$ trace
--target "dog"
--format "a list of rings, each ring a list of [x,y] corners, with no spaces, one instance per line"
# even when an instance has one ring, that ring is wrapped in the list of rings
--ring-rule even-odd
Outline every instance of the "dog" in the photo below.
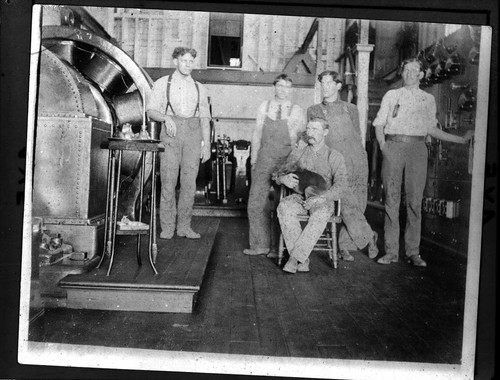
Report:
[[[330,188],[323,176],[317,173],[304,169],[298,169],[292,172],[297,175],[299,181],[298,184],[294,190],[298,193],[304,195],[306,199],[313,196],[318,196],[322,194]]]
[[[313,196],[318,196],[322,194],[329,189],[329,185],[324,178],[324,177],[319,174],[306,169],[300,168],[296,164],[292,164],[281,171],[280,175],[285,175],[290,173],[295,174],[298,178],[298,182],[297,186],[293,189],[295,192],[305,196],[306,199]]]

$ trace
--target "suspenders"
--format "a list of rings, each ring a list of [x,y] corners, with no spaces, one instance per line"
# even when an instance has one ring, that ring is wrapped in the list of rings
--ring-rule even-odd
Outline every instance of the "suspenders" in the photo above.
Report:
[[[170,102],[170,95],[171,81],[171,77],[169,74],[168,78],[166,94],[167,96],[167,103],[166,110],[168,111],[169,106],[174,116],[176,116],[176,114]],[[194,81],[196,87],[197,93],[197,104],[194,113],[192,117],[195,117],[197,111],[199,111],[200,96],[200,92],[198,82]]]
[[[268,115],[270,107],[271,100],[268,100],[267,103],[266,111],[265,114]],[[291,113],[294,106],[294,104],[291,104],[288,114],[285,116],[290,116]]]

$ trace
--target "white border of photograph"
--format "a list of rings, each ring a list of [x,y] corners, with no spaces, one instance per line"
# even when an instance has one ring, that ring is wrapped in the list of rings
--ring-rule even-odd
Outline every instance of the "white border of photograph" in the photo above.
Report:
[[[22,267],[21,282],[19,345],[18,358],[20,363],[34,365],[166,371],[201,373],[214,373],[319,378],[368,379],[473,379],[474,368],[480,268],[484,180],[490,71],[492,29],[488,26],[481,26],[481,37],[473,167],[466,287],[463,334],[462,365],[353,360],[277,357],[166,351],[33,342],[28,340],[31,262],[31,206],[33,169],[31,165],[33,158],[37,77],[41,31],[41,5],[33,5],[29,106],[29,125],[27,138],[26,177]]]

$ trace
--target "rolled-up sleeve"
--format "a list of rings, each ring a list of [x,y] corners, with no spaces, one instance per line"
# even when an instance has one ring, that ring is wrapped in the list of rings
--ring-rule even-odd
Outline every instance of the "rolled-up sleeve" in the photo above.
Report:
[[[374,120],[372,124],[373,126],[378,127],[382,127],[386,125],[388,119],[390,106],[391,102],[392,94],[390,91],[382,98],[381,105],[375,119]]]
[[[427,103],[427,108],[428,112],[426,120],[428,120],[427,131],[429,132],[433,130],[436,126],[438,122],[437,118],[436,117],[436,104],[434,96],[428,94],[427,99],[428,105]]]
[[[210,111],[209,107],[208,98],[208,92],[205,86],[200,83],[198,83],[198,84],[200,91],[200,95],[199,114],[200,118],[207,118],[211,119]]]
[[[163,77],[154,82],[152,90],[150,94],[149,100],[149,104],[147,107],[147,109],[156,111],[161,113],[165,113],[167,100],[166,97],[166,91],[167,77]]]

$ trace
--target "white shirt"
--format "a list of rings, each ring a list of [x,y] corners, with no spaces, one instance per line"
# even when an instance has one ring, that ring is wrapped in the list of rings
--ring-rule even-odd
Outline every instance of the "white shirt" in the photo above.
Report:
[[[194,80],[191,76],[185,77],[176,70],[171,76],[171,81],[169,98],[172,109],[169,106],[166,115],[174,115],[173,110],[177,116],[185,118],[196,116],[202,118],[210,118],[210,115],[206,88],[202,84],[198,82],[200,94],[199,107],[199,114],[194,115],[198,101],[198,94]],[[150,98],[150,103],[148,108],[165,114],[167,103],[167,86],[169,76],[165,76],[160,78],[154,83]]]
[[[383,96],[381,106],[373,123],[374,126],[379,127],[384,126],[384,134],[400,134],[416,136],[426,136],[431,129],[435,128],[438,122],[436,118],[436,105],[434,96],[420,89],[412,91],[402,86],[400,89],[390,90]],[[398,108],[396,113],[394,108]]]

